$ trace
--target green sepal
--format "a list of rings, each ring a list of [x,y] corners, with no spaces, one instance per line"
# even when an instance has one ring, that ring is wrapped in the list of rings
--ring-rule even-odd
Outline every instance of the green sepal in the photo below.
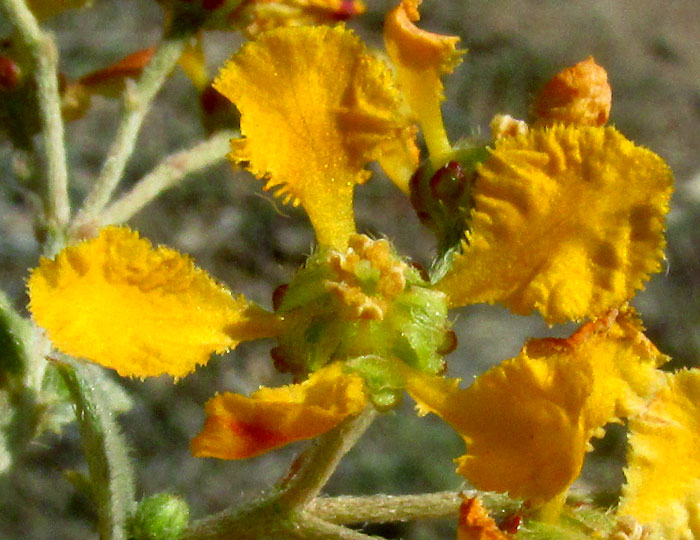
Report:
[[[567,505],[556,523],[549,523],[538,521],[534,519],[526,519],[524,524],[518,532],[517,538],[525,540],[589,540],[593,538],[608,538],[616,524],[617,518],[614,513],[585,504],[581,504],[577,509]]]
[[[439,351],[445,339],[445,334],[449,329],[447,299],[443,293],[422,287],[413,286],[408,288],[396,298],[391,310],[385,320],[385,325],[389,331],[387,338],[391,340],[392,345],[391,352],[397,357],[412,367],[423,372],[434,374],[442,372],[444,368],[444,361]]]
[[[325,251],[316,251],[309,256],[303,268],[296,272],[289,284],[285,292],[278,309],[281,314],[309,304],[313,302],[323,301],[324,296],[330,301],[329,295],[324,283],[331,275],[330,270],[324,261],[326,255]]]
[[[377,410],[386,411],[396,406],[401,402],[405,381],[400,371],[396,365],[396,361],[374,355],[368,355],[348,360],[347,365],[351,370],[363,377],[370,399]]]
[[[186,502],[178,496],[166,493],[161,493],[146,498],[139,502],[138,507],[129,521],[130,540],[177,540],[181,537],[189,522],[189,508]]]

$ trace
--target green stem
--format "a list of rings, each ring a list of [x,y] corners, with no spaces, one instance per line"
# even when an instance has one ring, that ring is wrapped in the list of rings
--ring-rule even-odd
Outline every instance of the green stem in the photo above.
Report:
[[[90,474],[91,484],[98,511],[98,528],[100,540],[127,540],[127,521],[135,506],[133,474],[125,440],[114,418],[112,408],[107,400],[110,393],[102,387],[100,374],[95,372],[99,367],[71,362],[59,365],[59,370],[69,390],[75,410],[86,460]]]
[[[354,530],[324,521],[308,513],[304,512],[299,514],[298,518],[294,522],[295,526],[290,531],[289,538],[300,540],[367,540],[379,538],[375,536],[371,536]]]
[[[397,521],[406,521],[418,519],[435,519],[456,516],[462,500],[458,492],[451,491],[417,495],[404,495],[400,496],[382,495],[363,497],[355,497],[345,496],[330,498],[316,498],[307,508],[307,512],[328,522],[339,524],[366,523],[383,523]]]
[[[280,487],[279,503],[291,510],[302,507],[315,498],[328,481],[342,458],[356,443],[372,422],[376,415],[375,409],[371,406],[358,416],[345,422],[335,429],[316,439],[311,447],[298,458],[293,468],[293,473],[284,480]]]
[[[124,223],[158,196],[163,191],[174,186],[189,174],[203,169],[224,159],[232,138],[236,136],[238,132],[226,130],[214,134],[207,140],[201,142],[193,147],[180,151],[165,158],[155,169],[138,181],[133,188],[105,209],[99,216],[99,221],[102,226],[111,224]]]
[[[68,173],[64,140],[64,128],[61,113],[61,100],[59,95],[57,70],[58,64],[58,52],[52,35],[41,30],[36,19],[23,0],[0,0],[0,7],[13,26],[18,37],[28,52],[34,66],[34,75],[37,85],[37,95],[46,154],[47,180],[45,192],[45,212],[49,235],[55,237],[62,237],[64,228],[70,220],[70,204],[68,194]],[[52,244],[54,239],[50,238],[48,244]]]
[[[166,34],[148,65],[137,82],[126,89],[123,102],[123,115],[114,141],[109,149],[105,163],[99,176],[85,200],[75,220],[74,229],[93,221],[108,203],[122,176],[128,160],[133,152],[141,126],[154,98],[175,66],[191,33],[182,32]]]

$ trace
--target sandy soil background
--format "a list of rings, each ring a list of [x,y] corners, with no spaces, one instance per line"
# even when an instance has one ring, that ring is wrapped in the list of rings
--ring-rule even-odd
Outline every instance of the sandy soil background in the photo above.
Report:
[[[490,118],[499,111],[526,118],[531,97],[558,69],[593,55],[608,71],[614,94],[612,121],[628,137],[662,155],[676,172],[677,188],[670,217],[667,273],[656,277],[636,301],[655,343],[674,358],[674,367],[697,364],[700,347],[700,157],[700,55],[700,4],[695,0],[587,0],[425,0],[422,25],[429,29],[460,36],[469,53],[455,75],[447,80],[445,115],[451,139],[486,131]],[[203,403],[217,391],[245,391],[285,381],[271,366],[268,342],[246,344],[175,385],[166,377],[144,381],[123,381],[135,399],[135,408],[122,419],[138,463],[139,493],[146,495],[165,490],[181,493],[191,504],[194,518],[250,497],[276,480],[303,443],[242,463],[190,458],[187,441],[201,428]],[[132,219],[131,225],[155,242],[166,243],[193,255],[199,264],[236,290],[269,307],[272,290],[288,279],[310,249],[314,237],[305,216],[262,193],[258,182],[223,165],[194,176]],[[463,453],[463,442],[445,426],[431,418],[416,419],[408,402],[402,410],[381,417],[343,463],[326,490],[329,494],[406,493],[460,488],[451,459]],[[68,540],[94,538],[91,506],[62,476],[64,470],[84,468],[76,428],[68,427],[60,434],[44,436],[33,444],[17,468],[0,480],[0,538]],[[49,23],[59,37],[62,71],[76,77],[157,41],[162,17],[158,4],[145,0],[98,0],[93,11],[65,14]],[[468,377],[515,353],[528,335],[566,335],[572,328],[548,328],[537,318],[516,317],[497,307],[474,307],[460,311],[454,326],[461,344],[449,359],[452,375]],[[167,85],[148,118],[123,188],[145,174],[164,156],[203,137],[197,118],[195,92],[179,71]],[[32,229],[30,201],[12,175],[10,147],[0,142],[0,284],[21,305],[25,303],[23,279],[38,257]],[[379,175],[356,192],[359,230],[389,236],[401,251],[426,264],[434,245],[400,192]],[[73,199],[78,202],[97,173],[115,125],[116,103],[98,100],[86,118],[68,127]],[[622,432],[618,429],[599,443],[586,468],[580,487],[596,486],[599,496],[610,501],[621,483]],[[453,523],[427,522],[365,529],[392,538],[429,539],[454,538]],[[382,18],[393,2],[368,1],[368,14],[351,23],[370,43],[380,47]],[[213,69],[230,55],[241,41],[234,35],[214,31],[205,37]]]

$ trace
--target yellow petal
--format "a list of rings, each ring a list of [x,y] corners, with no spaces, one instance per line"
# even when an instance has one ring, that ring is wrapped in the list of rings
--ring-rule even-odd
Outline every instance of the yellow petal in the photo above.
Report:
[[[444,99],[441,76],[452,72],[459,63],[463,52],[456,49],[459,38],[455,36],[447,36],[436,34],[419,29],[413,23],[420,18],[418,7],[420,0],[404,0],[400,5],[387,15],[384,28],[384,38],[387,51],[396,66],[399,84],[411,108],[418,118],[435,167],[443,164],[439,161],[452,150],[443,125],[439,103]]]
[[[640,407],[643,399],[657,389],[661,375],[654,367],[665,359],[644,337],[631,315],[623,314],[613,324],[614,318],[589,323],[568,339],[545,339],[529,341],[517,357],[509,360],[483,374],[468,389],[460,390],[455,382],[413,371],[406,373],[407,390],[417,402],[421,411],[438,414],[461,434],[467,444],[468,453],[460,459],[458,471],[479,489],[499,491],[540,504],[554,499],[566,490],[579,474],[589,439],[599,434],[603,425]]]
[[[547,130],[536,129],[523,136],[498,139],[489,159],[479,167],[473,194],[475,207],[463,254],[458,256],[451,271],[436,287],[449,295],[453,306],[482,302],[501,302],[517,314],[527,314],[536,309],[551,323],[597,316],[624,303],[642,286],[651,273],[660,270],[665,242],[663,233],[672,183],[671,172],[662,159],[648,150],[634,145],[613,128],[575,127],[557,126]]]
[[[249,397],[228,393],[215,396],[206,405],[206,421],[201,433],[191,441],[192,454],[199,457],[214,457],[222,459],[242,459],[255,456],[289,443],[314,437],[328,431],[350,416],[357,415],[364,409],[366,402],[363,380],[358,375],[344,373],[342,364],[335,363],[318,370],[302,383],[276,388],[262,388]]]
[[[366,181],[369,174],[363,167],[392,145],[404,145],[414,134],[405,117],[400,114],[400,100],[385,64],[367,53],[359,37],[339,25],[333,28],[325,27],[281,28],[261,35],[259,39],[246,45],[223,69],[214,84],[215,88],[233,102],[242,113],[241,130],[245,138],[233,142],[230,156],[233,161],[245,164],[258,177],[267,179],[266,189],[274,189],[284,200],[304,207],[316,231],[319,243],[338,248],[344,248],[348,238],[355,230],[352,203],[354,185]]]
[[[202,270],[195,267],[191,259],[165,247],[153,248],[149,242],[127,228],[109,227],[101,230],[98,237],[65,249],[53,260],[43,258],[29,279],[30,308],[36,323],[45,328],[56,347],[67,354],[84,358],[116,370],[123,376],[154,376],[166,373],[179,378],[187,374],[199,364],[205,364],[212,352],[222,353],[243,340],[275,335],[279,329],[279,323],[274,316],[246,301],[242,296],[234,297]]]
[[[659,392],[644,413],[630,421],[628,464],[625,472],[627,480],[618,514],[631,516],[640,522],[654,527],[660,538],[672,540],[688,540],[700,538],[700,370],[691,369],[668,376],[668,385]]]

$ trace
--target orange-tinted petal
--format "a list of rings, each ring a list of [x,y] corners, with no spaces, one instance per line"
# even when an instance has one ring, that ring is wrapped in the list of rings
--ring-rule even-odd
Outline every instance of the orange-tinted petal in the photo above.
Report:
[[[457,540],[508,540],[511,538],[502,532],[483,506],[477,497],[469,498],[465,497],[459,509],[459,515]]]
[[[121,375],[143,377],[164,374],[180,377],[189,373],[199,364],[207,363],[210,354],[223,352],[244,340],[276,335],[280,324],[277,319],[240,296],[236,297],[193,264],[190,258],[165,247],[153,248],[149,242],[127,228],[107,227],[95,238],[65,249],[52,260],[43,258],[29,279],[30,308],[36,323],[45,328],[56,347],[67,354],[87,359],[118,371]]]
[[[653,527],[659,538],[670,539],[700,539],[700,423],[700,370],[690,369],[668,376],[668,384],[655,396],[648,409],[630,421],[629,451],[626,471],[627,483],[623,488],[623,495],[618,514],[631,516],[640,522]]]
[[[245,138],[233,141],[231,159],[243,164],[258,177],[267,179],[266,189],[274,189],[284,200],[304,207],[316,231],[319,243],[339,248],[345,247],[348,238],[355,230],[352,203],[354,185],[367,180],[369,173],[363,167],[394,145],[403,146],[415,134],[400,111],[400,100],[385,64],[367,53],[358,36],[340,26],[334,27],[281,28],[261,35],[259,39],[246,45],[222,70],[213,86],[234,103],[242,113],[241,131]]]
[[[651,273],[660,270],[663,256],[665,216],[672,187],[672,175],[663,160],[649,150],[636,146],[612,128],[581,128],[558,126],[548,129],[534,129],[524,136],[502,138],[496,142],[490,158],[479,167],[473,193],[475,207],[463,254],[457,256],[452,270],[436,286],[449,295],[453,306],[482,302],[500,302],[519,314],[527,314],[536,309],[551,323],[597,316],[624,303],[642,286]]]
[[[479,489],[507,492],[512,496],[529,499],[538,504],[554,499],[567,489],[580,472],[589,439],[600,434],[601,426],[640,409],[642,402],[659,387],[661,375],[654,367],[666,359],[644,337],[632,315],[622,314],[617,321],[612,317],[586,325],[569,339],[530,340],[517,357],[507,361],[483,374],[468,389],[458,390],[457,382],[406,370],[407,390],[417,402],[421,411],[438,414],[461,434],[467,443],[467,454],[459,459],[459,471]]]
[[[605,69],[595,63],[593,56],[585,60],[563,70],[552,78],[544,87],[535,101],[533,108],[538,124],[551,125],[558,123],[593,126],[602,126],[606,124],[610,113],[612,94]]]
[[[452,150],[443,125],[439,103],[444,99],[441,76],[451,73],[459,63],[463,52],[456,49],[459,38],[455,36],[445,36],[421,30],[413,24],[420,19],[418,8],[421,0],[403,0],[401,4],[387,15],[384,28],[384,38],[387,51],[396,66],[399,84],[410,106],[419,120],[434,166],[441,166],[440,160]]]
[[[80,78],[78,82],[91,93],[95,93],[111,97],[117,97],[123,92],[126,79],[130,78],[134,79],[139,77],[152,58],[155,48],[154,46],[134,52],[128,55],[111,65],[93,72]]]
[[[261,388],[249,397],[228,393],[215,396],[206,405],[207,418],[201,433],[191,441],[192,454],[199,457],[214,457],[222,459],[242,459],[255,456],[289,443],[314,437],[330,430],[347,418],[358,414],[364,409],[366,402],[363,380],[357,375],[345,373],[342,364],[336,363],[316,371],[304,383],[275,388]]]

